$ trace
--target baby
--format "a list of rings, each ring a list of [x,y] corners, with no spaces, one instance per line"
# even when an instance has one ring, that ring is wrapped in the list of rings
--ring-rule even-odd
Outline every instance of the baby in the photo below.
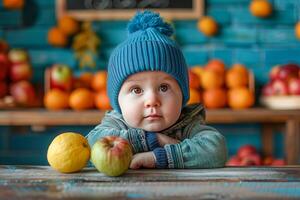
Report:
[[[92,130],[87,136],[89,143],[91,147],[99,138],[109,135],[119,136],[128,140],[132,147],[134,155],[130,165],[131,169],[146,168],[210,168],[223,167],[227,159],[227,151],[225,139],[215,128],[204,125],[205,111],[202,104],[186,105],[189,98],[189,87],[187,66],[183,55],[179,47],[170,37],[173,33],[172,27],[163,21],[159,14],[149,11],[137,13],[128,25],[129,37],[112,51],[108,66],[108,79],[107,90],[113,110],[106,113],[101,123]]]

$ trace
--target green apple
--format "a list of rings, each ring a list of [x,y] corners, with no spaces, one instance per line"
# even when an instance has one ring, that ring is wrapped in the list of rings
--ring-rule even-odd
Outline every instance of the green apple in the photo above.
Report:
[[[120,176],[128,170],[130,163],[132,159],[132,153],[131,146],[128,141],[120,137],[114,136],[107,136],[100,139],[92,146],[91,157],[91,161],[99,172],[103,173],[109,176]]]

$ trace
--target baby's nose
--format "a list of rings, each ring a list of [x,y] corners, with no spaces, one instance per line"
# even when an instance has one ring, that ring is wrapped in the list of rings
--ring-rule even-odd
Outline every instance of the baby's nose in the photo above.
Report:
[[[158,94],[152,93],[151,93],[147,95],[145,99],[145,106],[146,108],[153,107],[157,107],[161,105],[159,98],[157,95]]]

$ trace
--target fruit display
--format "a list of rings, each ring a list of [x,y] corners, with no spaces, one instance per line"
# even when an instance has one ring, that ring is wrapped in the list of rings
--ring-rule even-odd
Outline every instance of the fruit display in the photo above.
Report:
[[[62,64],[55,64],[45,70],[45,85],[44,106],[49,110],[61,110],[70,108],[77,111],[91,109],[96,108],[102,110],[107,110],[111,109],[109,99],[106,91],[106,87],[107,71],[98,71],[94,73],[84,72],[77,76],[75,76],[72,70],[69,66]]]
[[[216,59],[211,59],[204,67],[194,66],[189,69],[190,95],[190,99],[188,104],[202,102],[206,108],[211,109],[223,108],[228,106],[233,109],[242,109],[247,108],[253,106],[255,102],[254,89],[254,79],[253,75],[244,65],[240,64],[235,64],[227,69],[223,61]]]
[[[99,172],[103,173],[109,176],[119,176],[123,174],[128,170],[130,163],[132,159],[132,152],[131,147],[127,140],[120,137],[114,136],[107,136],[102,138],[95,143],[92,148],[91,155],[91,161]]]
[[[39,104],[36,91],[33,85],[30,80],[31,80],[33,74],[33,70],[31,65],[29,56],[26,50],[20,49],[9,49],[5,42],[1,40],[0,45],[1,49],[0,54],[0,108],[8,108],[20,106],[25,107],[29,107],[36,106]]]
[[[300,109],[300,67],[298,64],[290,63],[289,64],[279,65],[274,66],[270,71],[269,76],[269,81],[263,86],[260,101],[263,105],[273,109]]]
[[[261,165],[268,166],[282,166],[286,164],[284,160],[283,159],[275,158],[272,156],[267,156],[263,157],[259,152],[253,145],[247,144],[242,146],[238,149],[238,150],[236,154],[229,158],[229,159],[226,164],[226,166],[263,166]]]

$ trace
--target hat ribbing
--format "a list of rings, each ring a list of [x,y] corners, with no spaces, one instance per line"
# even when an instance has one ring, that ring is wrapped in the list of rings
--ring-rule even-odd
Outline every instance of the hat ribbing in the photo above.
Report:
[[[120,107],[118,101],[118,95],[123,83],[130,75],[144,71],[161,71],[167,73],[177,80],[183,95],[183,105],[185,105],[189,98],[189,88],[187,66],[183,55],[178,45],[168,37],[172,35],[173,31],[172,27],[163,21],[159,15],[150,11],[146,11],[144,12],[138,12],[136,15],[128,25],[129,37],[123,42],[115,48],[110,57],[108,67],[108,80],[107,89],[110,102],[113,108],[120,113],[121,113]]]

